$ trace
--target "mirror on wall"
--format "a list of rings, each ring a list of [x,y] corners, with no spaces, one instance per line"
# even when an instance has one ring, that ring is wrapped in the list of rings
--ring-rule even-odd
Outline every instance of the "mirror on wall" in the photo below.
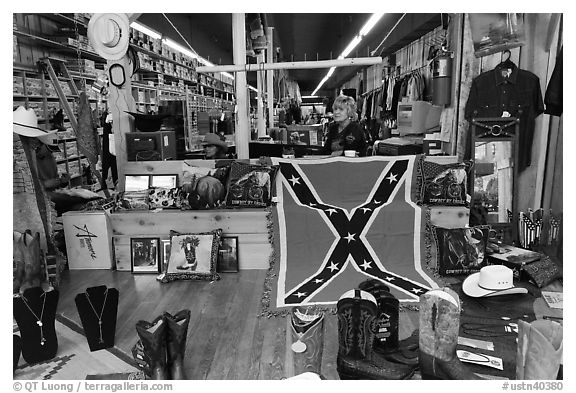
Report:
[[[513,145],[512,141],[492,141],[486,142],[482,141],[475,143],[474,150],[475,167],[474,176],[474,198],[476,202],[481,204],[486,210],[486,220],[488,224],[501,223],[508,223],[513,210],[513,179],[514,181]]]

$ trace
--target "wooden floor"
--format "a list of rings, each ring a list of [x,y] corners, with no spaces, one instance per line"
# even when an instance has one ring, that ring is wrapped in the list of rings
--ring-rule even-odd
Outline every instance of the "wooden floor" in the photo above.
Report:
[[[80,324],[80,320],[74,301],[76,295],[85,291],[87,287],[102,285],[119,289],[120,295],[115,341],[117,347],[129,354],[137,339],[135,325],[138,320],[152,320],[165,311],[174,313],[186,307],[192,311],[187,340],[185,366],[188,379],[237,380],[275,380],[285,378],[287,373],[285,366],[287,318],[282,317],[266,318],[258,317],[266,270],[243,270],[238,273],[221,274],[222,279],[212,283],[205,281],[180,281],[162,284],[155,280],[155,275],[134,275],[130,273],[106,270],[76,270],[63,272],[58,312]],[[337,320],[335,315],[326,312],[324,331],[324,348],[321,374],[328,379],[339,379],[336,370],[336,358],[338,349]],[[400,339],[409,336],[417,323],[417,312],[401,312],[400,317]]]

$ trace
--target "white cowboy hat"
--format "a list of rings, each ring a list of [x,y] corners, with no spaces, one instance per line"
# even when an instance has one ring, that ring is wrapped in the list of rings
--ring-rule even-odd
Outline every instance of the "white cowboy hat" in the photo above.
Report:
[[[526,288],[516,287],[513,284],[513,271],[509,268],[503,265],[490,265],[481,268],[480,272],[474,273],[467,277],[464,281],[462,285],[463,292],[467,295],[473,297],[486,297],[513,294],[525,294],[528,292]]]
[[[88,24],[88,35],[89,41],[92,46],[99,55],[108,60],[119,60],[125,55],[128,49],[129,41],[129,20],[126,14],[108,13],[95,13],[91,18]]]
[[[38,128],[38,119],[33,109],[27,109],[23,106],[19,106],[13,113],[13,132],[17,134],[29,137],[35,137],[41,140],[45,144],[54,146],[58,144],[53,141],[56,139],[56,135],[57,130],[48,131],[40,128]]]

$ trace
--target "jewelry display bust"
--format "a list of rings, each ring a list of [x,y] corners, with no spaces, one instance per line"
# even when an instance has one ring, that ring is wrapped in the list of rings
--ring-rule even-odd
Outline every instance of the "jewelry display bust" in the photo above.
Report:
[[[22,356],[28,364],[32,364],[51,359],[55,356],[58,348],[58,342],[55,330],[55,319],[59,296],[59,292],[54,289],[45,292],[41,287],[33,287],[25,290],[23,294],[13,296],[13,314],[20,331],[22,348]]]
[[[83,292],[76,295],[75,300],[77,308],[89,346],[91,351],[96,351],[101,349],[113,347],[114,345],[119,293],[117,289],[113,288],[108,288],[104,285],[88,288]]]

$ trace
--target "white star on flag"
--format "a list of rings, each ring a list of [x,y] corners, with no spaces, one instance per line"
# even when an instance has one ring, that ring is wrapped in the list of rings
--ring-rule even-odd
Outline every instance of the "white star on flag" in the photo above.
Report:
[[[369,261],[371,262],[364,260],[363,264],[361,266],[365,269],[363,270],[368,270],[366,269],[371,268],[371,263],[373,262]]]
[[[293,174],[291,179],[288,179],[288,181],[292,182],[292,186],[295,186],[297,184],[301,184],[299,183],[300,179],[299,177],[295,177]]]
[[[331,270],[332,273],[334,270],[338,270],[339,269],[336,263],[335,265],[333,262],[331,262],[330,266],[327,267]]]
[[[390,173],[389,177],[385,178],[388,180],[389,180],[390,184],[394,182],[395,181],[397,181],[396,176],[398,175]]]
[[[334,213],[337,213],[337,210],[333,208],[329,208],[331,209],[327,209],[326,212],[327,212],[331,215],[330,216]]]
[[[389,276],[387,277],[384,278],[388,281],[391,281],[395,279],[396,278],[392,277]]]
[[[312,201],[309,205],[312,207],[317,206],[317,204],[313,203]]]
[[[422,290],[417,288],[412,288],[414,289],[410,290],[416,294],[420,293],[421,291],[422,293]]]
[[[374,199],[374,203],[376,204],[380,204],[383,202],[375,200]]]
[[[348,231],[348,235],[344,237],[344,238],[348,240],[348,243],[350,243],[350,242],[355,240],[354,238],[355,234],[350,234]]]
[[[318,284],[319,283],[323,282],[323,279],[315,279],[314,282]]]
[[[299,298],[306,296],[306,293],[305,293],[300,292],[296,293],[296,296]]]
[[[367,208],[361,208],[361,211],[362,209],[365,214],[367,211],[371,211],[373,209]]]

